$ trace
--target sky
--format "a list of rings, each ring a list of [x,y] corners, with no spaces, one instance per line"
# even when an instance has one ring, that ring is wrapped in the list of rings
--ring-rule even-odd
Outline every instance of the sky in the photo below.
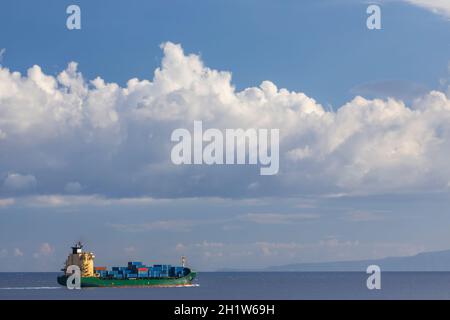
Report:
[[[177,264],[183,254],[198,271],[226,268],[255,268],[294,263],[366,259],[411,255],[425,251],[450,249],[449,218],[450,188],[450,4],[445,0],[325,1],[49,1],[4,1],[0,11],[0,271],[59,271],[74,241],[82,240],[96,254],[97,265],[122,265],[131,260]],[[192,131],[194,121],[203,121],[205,128],[280,128],[280,171],[274,176],[261,176],[257,165],[175,166],[171,161],[171,132],[179,127]],[[66,7],[73,3],[81,7],[82,30],[66,29]],[[366,8],[374,2],[381,7],[382,30],[368,30]]]

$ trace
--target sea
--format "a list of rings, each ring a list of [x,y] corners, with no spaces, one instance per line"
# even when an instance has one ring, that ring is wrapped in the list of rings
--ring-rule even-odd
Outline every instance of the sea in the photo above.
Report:
[[[22,299],[31,300],[124,300],[272,300],[353,299],[363,300],[382,299],[394,300],[401,299],[450,299],[450,272],[385,272],[381,274],[381,289],[368,290],[366,282],[369,275],[361,272],[199,272],[198,278],[192,286],[184,287],[158,288],[86,288],[79,290],[70,290],[57,284],[56,279],[58,273],[0,273],[0,300]]]

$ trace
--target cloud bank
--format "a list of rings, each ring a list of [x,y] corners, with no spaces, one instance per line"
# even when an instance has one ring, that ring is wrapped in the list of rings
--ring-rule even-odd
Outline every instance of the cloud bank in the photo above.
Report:
[[[237,91],[233,85],[231,73],[207,68],[198,55],[184,53],[181,46],[169,42],[162,45],[164,54],[161,67],[155,70],[152,80],[130,79],[125,87],[106,82],[99,77],[91,81],[85,80],[73,61],[57,76],[46,75],[39,66],[32,66],[25,75],[0,67],[0,189],[5,198],[17,195],[92,194],[115,198],[138,197],[182,197],[199,196],[244,197],[336,193],[398,193],[448,190],[450,180],[450,107],[449,92],[430,91],[406,105],[403,101],[391,98],[370,100],[357,96],[334,112],[327,111],[312,98],[303,93],[279,89],[273,82],[265,81],[259,86]],[[173,145],[170,141],[171,132],[178,127],[192,130],[194,120],[202,120],[205,128],[257,128],[280,129],[280,174],[272,177],[260,177],[257,166],[176,166],[171,163],[170,152]]]

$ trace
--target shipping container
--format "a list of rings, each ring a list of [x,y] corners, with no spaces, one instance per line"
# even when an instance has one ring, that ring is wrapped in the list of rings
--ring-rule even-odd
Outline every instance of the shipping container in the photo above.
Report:
[[[107,275],[107,271],[105,270],[100,270],[95,272],[101,277],[106,277]]]
[[[94,270],[97,271],[103,271],[107,270],[107,267],[103,267],[97,266],[99,267],[94,267]]]
[[[158,271],[152,271],[151,276],[151,277],[155,278],[159,278],[160,276],[160,272]]]

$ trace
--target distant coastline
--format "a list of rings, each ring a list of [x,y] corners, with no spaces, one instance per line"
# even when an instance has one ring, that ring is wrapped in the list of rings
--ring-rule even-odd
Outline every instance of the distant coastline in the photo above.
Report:
[[[276,266],[272,266],[265,268],[226,268],[217,270],[217,272],[243,272],[247,271],[276,272],[337,272],[350,271],[358,272],[365,271],[368,266],[374,264],[379,266],[384,271],[402,271],[435,272],[450,272],[450,250],[444,250],[442,251],[424,252],[412,256],[394,257],[388,257],[380,259],[366,260],[344,261],[309,263],[301,263]]]

